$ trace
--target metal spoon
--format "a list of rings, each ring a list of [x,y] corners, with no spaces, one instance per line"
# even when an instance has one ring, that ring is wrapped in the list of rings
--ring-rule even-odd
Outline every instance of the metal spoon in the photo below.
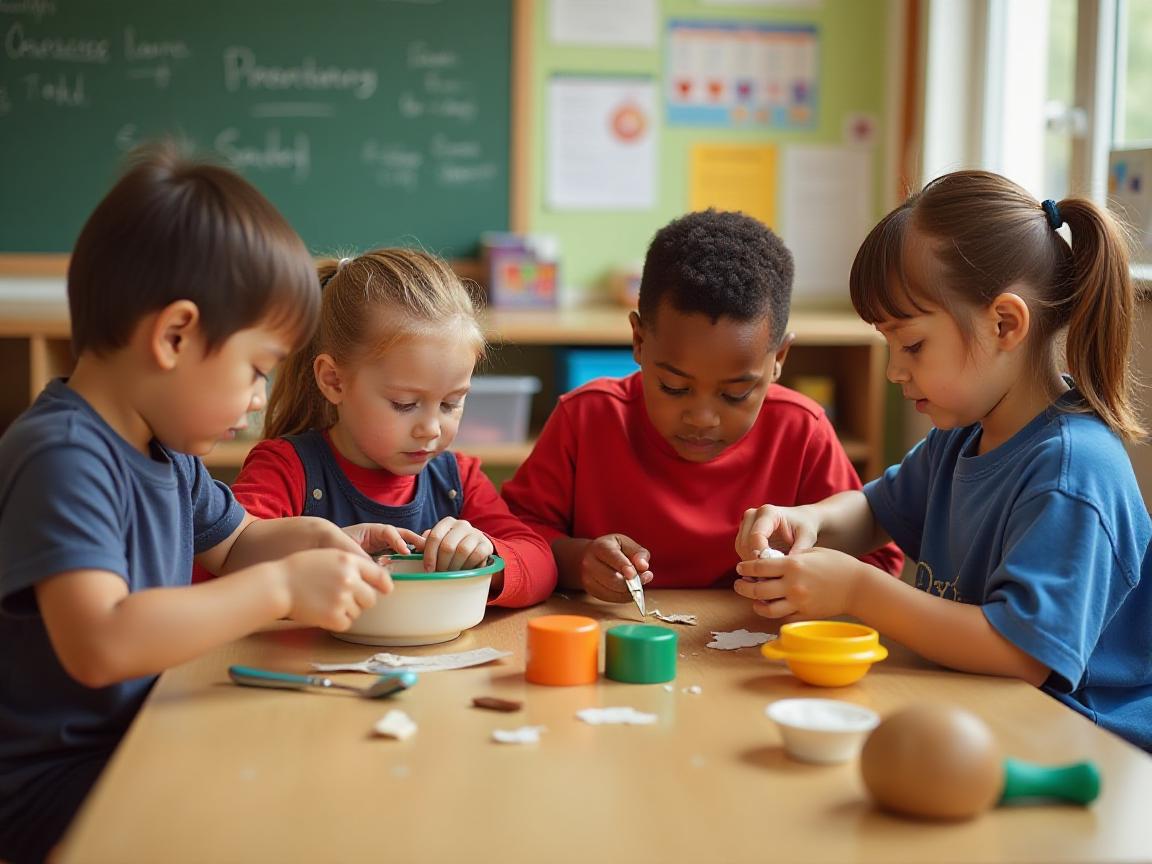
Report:
[[[229,676],[237,685],[302,690],[307,688],[330,689],[336,688],[351,691],[364,698],[373,699],[386,697],[412,686],[417,682],[417,675],[410,671],[399,671],[383,675],[368,687],[364,688],[335,681],[329,677],[286,673],[236,665],[228,667]]]

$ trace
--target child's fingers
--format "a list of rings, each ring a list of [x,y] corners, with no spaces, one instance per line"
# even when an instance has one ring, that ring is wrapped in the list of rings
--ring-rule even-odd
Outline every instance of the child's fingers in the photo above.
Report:
[[[792,545],[789,554],[808,550],[812,548],[816,545],[817,539],[816,533],[806,526],[801,526],[796,529]]]
[[[436,569],[441,555],[441,547],[456,520],[451,517],[445,517],[424,534],[425,541],[424,550],[424,568],[427,573]]]
[[[784,558],[759,558],[740,562],[736,565],[736,572],[742,577],[753,579],[777,578],[783,575],[787,566]]]
[[[786,596],[782,580],[778,578],[771,578],[758,581],[752,581],[745,579],[736,580],[733,584],[733,588],[736,593],[748,599],[764,601],[770,601],[782,599]]]
[[[393,584],[388,566],[384,564],[377,564],[370,560],[363,562],[357,561],[360,576],[364,584],[378,592],[386,594],[391,592]],[[373,593],[370,605],[375,602],[376,597]],[[360,604],[364,608],[368,607]]]
[[[451,554],[447,562],[447,569],[454,570],[463,569],[476,550],[486,539],[483,535],[473,529],[463,529],[458,535],[455,531],[450,536],[447,545]]]
[[[752,608],[754,613],[763,617],[773,619],[781,619],[796,615],[797,611],[796,607],[784,598],[780,600],[766,601],[757,600],[753,602]]]
[[[425,545],[425,539],[424,535],[402,527],[397,527],[395,529],[403,541],[418,551],[423,549]]]
[[[597,598],[608,602],[619,603],[626,603],[631,601],[631,595],[626,586],[623,577],[617,572],[610,572],[596,567],[590,577],[591,588],[586,580],[585,586],[587,590]]]
[[[621,549],[618,541],[614,538],[609,542],[594,541],[595,559],[607,570],[608,574],[617,573],[623,574],[623,578],[629,578],[637,572],[631,561]]]

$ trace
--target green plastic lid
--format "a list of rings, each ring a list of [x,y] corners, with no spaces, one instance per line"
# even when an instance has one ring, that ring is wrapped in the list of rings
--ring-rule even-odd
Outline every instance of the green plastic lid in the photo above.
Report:
[[[606,633],[605,676],[625,683],[659,683],[673,680],[676,675],[677,645],[677,634],[671,629],[661,626],[642,624],[626,624],[611,628]]]

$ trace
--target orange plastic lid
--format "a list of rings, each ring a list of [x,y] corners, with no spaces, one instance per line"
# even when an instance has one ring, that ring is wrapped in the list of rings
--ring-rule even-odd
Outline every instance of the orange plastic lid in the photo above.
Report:
[[[597,621],[586,616],[568,615],[545,615],[528,621],[527,656],[525,675],[530,682],[555,686],[567,686],[594,683],[598,677],[598,668],[600,633]]]

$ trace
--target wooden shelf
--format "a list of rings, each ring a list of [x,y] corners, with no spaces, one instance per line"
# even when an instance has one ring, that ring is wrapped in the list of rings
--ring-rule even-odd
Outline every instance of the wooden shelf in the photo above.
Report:
[[[631,332],[628,319],[629,310],[621,306],[593,306],[553,310],[486,310],[483,319],[486,334],[491,341],[524,345],[631,345]],[[789,320],[787,329],[797,333],[796,345],[851,345],[884,344],[883,337],[871,326],[851,315],[828,313],[796,312]]]
[[[883,338],[871,327],[847,312],[795,312],[787,326],[798,335],[786,364],[783,384],[801,375],[829,377],[834,382],[837,431],[847,453],[865,481],[878,476],[883,467],[884,371],[886,348]],[[69,351],[70,331],[66,304],[60,301],[7,301],[0,301],[0,362],[9,372],[0,393],[0,430],[27,406],[50,378],[68,373],[72,363]],[[525,346],[524,357],[532,356],[535,366],[516,374],[533,374],[549,380],[552,370],[541,373],[551,349],[569,346],[626,346],[632,343],[627,309],[619,305],[549,310],[486,310],[481,321],[490,340],[497,345]],[[531,443],[460,448],[494,467],[515,467],[530,453]],[[220,445],[203,461],[211,467],[238,469],[254,442],[236,441]],[[545,399],[555,399],[555,387],[546,379]],[[533,422],[538,426],[543,418],[538,413]]]

